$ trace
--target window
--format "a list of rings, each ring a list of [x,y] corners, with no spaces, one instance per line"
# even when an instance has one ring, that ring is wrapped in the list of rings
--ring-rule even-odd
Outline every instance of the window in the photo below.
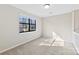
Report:
[[[29,18],[25,16],[20,16],[19,19],[19,32],[21,33],[25,32],[36,31],[36,20],[35,19],[31,19],[29,16]]]

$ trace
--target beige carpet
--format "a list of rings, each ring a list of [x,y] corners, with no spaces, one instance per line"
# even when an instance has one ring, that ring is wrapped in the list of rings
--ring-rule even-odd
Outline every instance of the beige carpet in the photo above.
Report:
[[[72,43],[66,42],[65,42],[62,40],[57,40],[53,41],[53,39],[44,38],[40,38],[38,39],[37,39],[25,44],[15,48],[6,52],[2,53],[2,55],[77,55],[77,53]]]

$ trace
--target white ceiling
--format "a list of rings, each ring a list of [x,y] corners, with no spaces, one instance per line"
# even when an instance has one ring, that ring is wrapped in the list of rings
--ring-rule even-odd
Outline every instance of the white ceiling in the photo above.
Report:
[[[57,15],[65,13],[70,12],[75,9],[79,9],[79,4],[54,4],[50,5],[50,8],[49,9],[45,9],[42,4],[12,4],[12,6],[16,7],[25,11],[32,14],[36,15],[40,17],[46,17],[50,16]]]

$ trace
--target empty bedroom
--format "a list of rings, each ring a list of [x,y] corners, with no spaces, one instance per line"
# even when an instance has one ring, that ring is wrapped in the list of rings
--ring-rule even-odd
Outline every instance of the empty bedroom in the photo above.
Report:
[[[79,41],[78,43],[79,39],[79,4],[0,4],[0,55],[78,55],[79,53]]]

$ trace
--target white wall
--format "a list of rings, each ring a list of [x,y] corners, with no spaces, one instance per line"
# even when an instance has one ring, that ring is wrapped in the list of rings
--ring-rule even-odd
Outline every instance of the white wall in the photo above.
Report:
[[[73,42],[76,49],[79,55],[79,10],[75,10],[74,13],[74,15],[73,26],[74,24],[73,29],[74,27],[73,34]]]
[[[43,36],[46,37],[52,38],[53,34],[52,36],[52,32],[54,32],[58,35],[64,40],[70,42],[72,41],[72,13],[65,13],[67,14],[58,15],[45,18],[44,17],[43,24]]]
[[[10,48],[17,45],[18,44],[25,42],[27,42],[37,38],[41,36],[41,19],[40,18],[35,16],[37,18],[36,21],[36,31],[23,33],[19,33],[19,21],[18,16],[21,15],[32,16],[34,16],[21,10],[16,8],[9,5],[0,5],[0,51],[5,50],[5,49]]]
[[[74,13],[74,30],[75,32],[79,32],[79,10],[75,10]]]

